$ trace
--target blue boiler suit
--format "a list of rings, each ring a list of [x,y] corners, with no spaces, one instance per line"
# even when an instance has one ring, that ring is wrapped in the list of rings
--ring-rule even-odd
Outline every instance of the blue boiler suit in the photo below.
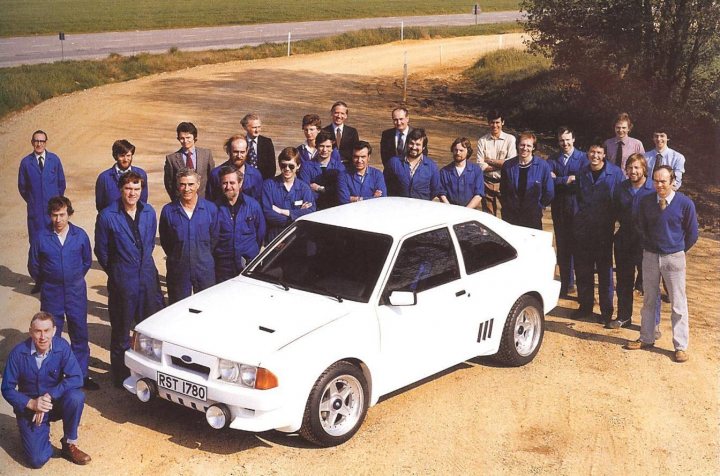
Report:
[[[612,253],[614,226],[613,194],[615,189],[625,178],[621,168],[605,160],[604,167],[595,181],[589,164],[582,167],[577,177],[579,210],[575,216],[573,225],[575,246],[574,253],[579,304],[581,311],[592,313],[594,298],[594,270],[598,272],[598,293],[602,318],[605,322],[610,320],[614,311],[613,300],[614,289],[612,275]]]
[[[115,204],[106,208],[98,215],[95,231],[95,254],[99,263],[108,275],[108,309],[111,325],[111,342],[110,349],[111,365],[115,383],[119,383],[129,373],[124,363],[124,353],[130,346],[130,332],[135,325],[164,307],[159,281],[159,276],[152,254],[155,244],[155,237],[157,226],[155,211],[149,204],[139,202],[136,214],[139,232],[137,236],[129,225],[122,203],[119,199]]]
[[[88,340],[87,313],[87,289],[85,277],[92,264],[92,252],[88,234],[81,228],[69,223],[69,229],[63,246],[53,230],[46,230],[31,244],[28,263],[28,270],[33,279],[40,285],[41,299],[41,310],[48,312],[55,317],[58,337],[62,335],[65,320],[67,319],[72,350],[79,364],[84,378],[88,373],[88,361],[90,352]]]
[[[589,163],[586,153],[575,148],[572,154],[568,157],[567,164],[564,163],[564,158],[562,153],[555,154],[548,159],[552,171],[555,175],[554,181],[555,195],[551,204],[551,213],[553,224],[557,254],[557,260],[560,274],[562,294],[567,294],[569,288],[574,285],[573,242],[573,219],[578,210],[577,199],[577,182],[567,183],[568,177],[573,175],[577,178],[580,168]]]
[[[116,166],[112,166],[111,168],[104,171],[99,175],[96,181],[95,193],[96,199],[96,209],[99,212],[120,198],[121,194],[119,186],[119,181],[121,177],[117,170]],[[147,173],[142,169],[138,167],[132,166],[130,170],[139,174],[142,178],[142,188],[140,198],[140,202],[147,203],[149,194],[147,177]]]
[[[466,161],[465,167],[461,175],[458,175],[454,161],[440,169],[440,177],[441,191],[439,195],[443,195],[447,198],[449,202],[456,205],[465,206],[477,195],[484,197],[485,193],[484,188],[484,176],[482,170],[477,164]]]
[[[310,186],[313,183],[325,187],[325,192],[313,192],[317,208],[319,210],[330,208],[339,204],[338,192],[341,176],[346,172],[346,168],[342,161],[339,151],[335,148],[326,167],[322,167],[318,161],[314,160],[303,161],[296,178],[298,178]]]
[[[212,253],[218,238],[217,208],[215,204],[199,197],[192,216],[188,217],[179,200],[166,204],[161,211],[159,227],[160,243],[167,256],[167,283],[169,304],[171,304],[210,287],[216,283],[215,267]]]
[[[552,179],[550,165],[540,157],[534,156],[528,168],[526,189],[523,197],[520,196],[518,191],[520,173],[519,158],[515,157],[504,162],[501,171],[500,189],[501,215],[503,220],[512,224],[538,229],[542,229],[542,218],[543,208],[550,204],[554,196],[554,183]]]
[[[66,184],[63,168],[58,156],[48,151],[45,151],[44,167],[42,171],[33,152],[21,160],[18,176],[18,189],[27,205],[27,217],[28,235],[30,243],[44,230],[51,224],[47,210],[48,200],[53,197],[64,195]]]
[[[350,203],[350,196],[356,196],[365,199],[375,198],[374,194],[378,189],[382,193],[381,197],[387,197],[388,194],[384,177],[382,172],[378,169],[368,166],[365,175],[361,177],[355,170],[351,171],[349,170],[340,176],[338,190],[338,196],[340,204],[345,204]]]
[[[289,191],[285,187],[282,174],[273,178],[265,180],[263,186],[263,193],[262,208],[265,216],[267,227],[265,239],[265,244],[269,243],[287,227],[299,217],[316,211],[315,197],[309,186],[297,177]],[[273,205],[290,211],[290,217],[275,212],[272,208]],[[312,203],[310,207],[304,209],[300,208],[304,202]]]
[[[259,202],[261,200],[263,179],[261,173],[257,168],[245,164],[245,170],[242,185],[242,193],[252,197]],[[232,162],[227,161],[212,170],[207,182],[206,199],[210,200],[214,202],[223,198],[224,195],[220,181],[220,169],[225,166],[233,166]]]
[[[411,176],[409,163],[403,158],[395,156],[391,158],[388,162],[383,172],[390,196],[396,196],[429,200],[433,200],[441,192],[440,179],[440,175],[437,166],[433,160],[426,156],[422,156],[422,161],[417,167],[415,173]]]
[[[226,199],[218,200],[216,204],[218,209],[218,240],[213,253],[215,264],[215,271],[217,283],[222,282],[237,276],[244,268],[248,262],[258,255],[266,232],[266,225],[261,206],[255,199],[240,193],[234,219],[232,215],[233,210]]]
[[[15,414],[23,448],[29,465],[33,468],[40,468],[49,460],[53,453],[53,448],[50,442],[50,421],[63,420],[64,439],[74,440],[78,438],[78,428],[84,406],[85,396],[81,389],[83,382],[82,372],[67,342],[60,337],[54,336],[48,356],[43,360],[39,370],[35,358],[31,351],[34,347],[30,337],[13,348],[8,356],[2,379],[2,395],[12,407]],[[29,401],[47,393],[52,397],[53,409],[45,415],[40,425],[36,426],[33,420],[34,413],[26,407]]]

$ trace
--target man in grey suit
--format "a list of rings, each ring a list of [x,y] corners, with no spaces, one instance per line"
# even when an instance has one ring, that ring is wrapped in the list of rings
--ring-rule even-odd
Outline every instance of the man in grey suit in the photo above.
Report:
[[[211,150],[197,147],[194,146],[197,139],[197,128],[192,122],[182,122],[176,127],[177,138],[181,145],[180,149],[174,153],[167,155],[164,170],[164,184],[171,201],[175,200],[177,191],[176,180],[176,175],[179,170],[185,168],[196,171],[200,177],[198,195],[203,199],[205,192],[208,178],[214,167],[214,163]]]

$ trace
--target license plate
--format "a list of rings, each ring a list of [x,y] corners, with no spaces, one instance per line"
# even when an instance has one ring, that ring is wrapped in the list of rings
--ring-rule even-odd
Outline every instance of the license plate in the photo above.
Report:
[[[165,374],[161,372],[157,372],[157,383],[159,387],[197,399],[202,401],[206,401],[207,391],[207,387],[190,382],[183,379]]]

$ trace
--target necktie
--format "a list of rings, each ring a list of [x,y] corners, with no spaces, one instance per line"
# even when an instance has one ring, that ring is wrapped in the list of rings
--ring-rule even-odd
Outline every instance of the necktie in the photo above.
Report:
[[[256,168],[257,168],[258,164],[256,147],[255,146],[255,139],[251,139],[250,141],[248,154],[248,158],[250,165]]]
[[[398,136],[397,143],[397,148],[396,152],[398,157],[404,157],[404,146],[403,135],[401,132]]]
[[[661,154],[657,154],[656,157],[656,161],[654,167],[654,169],[656,169],[662,165],[664,165],[663,162],[663,157]]]
[[[659,201],[659,205],[661,210],[665,210],[668,204],[666,199],[662,198]]]
[[[44,169],[44,158],[43,156],[39,156],[38,159],[39,165],[39,169],[40,167],[41,173]]]
[[[617,142],[617,148],[615,162],[617,166],[622,167],[622,151],[623,145],[624,145],[622,141]]]
[[[188,150],[186,153],[186,167],[190,170],[194,170],[194,164],[192,158],[192,151]]]
[[[339,127],[337,128],[336,129],[336,145],[339,150],[341,142],[342,138],[342,135],[341,128]]]

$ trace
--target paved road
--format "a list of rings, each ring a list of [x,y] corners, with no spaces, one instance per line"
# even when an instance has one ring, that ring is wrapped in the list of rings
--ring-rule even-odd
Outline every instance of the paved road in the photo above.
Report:
[[[0,67],[53,62],[64,59],[95,59],[107,57],[111,52],[129,56],[142,52],[157,53],[164,52],[173,47],[183,50],[205,50],[253,46],[268,42],[286,42],[290,32],[292,40],[298,40],[328,36],[350,31],[380,28],[397,28],[399,40],[401,21],[406,26],[454,26],[475,24],[476,18],[471,14],[395,17],[268,24],[164,30],[155,30],[86,34],[66,34],[64,42],[60,42],[57,35],[47,36],[0,38]],[[521,17],[520,12],[494,12],[478,14],[477,22],[483,24],[515,21]]]

